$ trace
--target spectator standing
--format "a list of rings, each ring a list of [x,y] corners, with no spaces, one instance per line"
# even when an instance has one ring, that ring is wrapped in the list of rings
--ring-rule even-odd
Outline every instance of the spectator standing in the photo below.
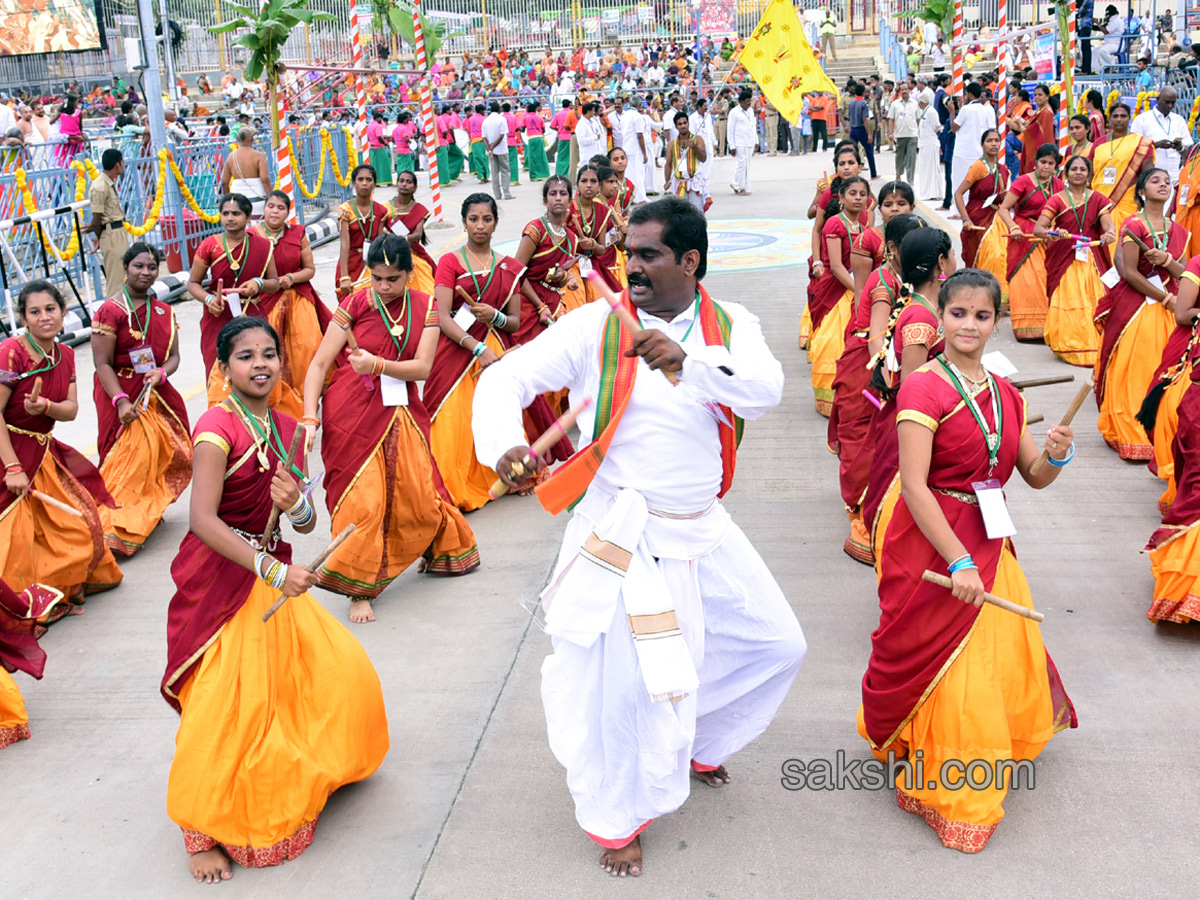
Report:
[[[907,83],[900,86],[900,96],[893,101],[887,112],[887,118],[890,124],[890,132],[896,145],[896,179],[914,184],[917,156],[917,144],[919,120],[921,111],[919,104],[912,99]]]
[[[501,112],[500,104],[493,100],[489,106],[489,115],[485,117],[481,126],[481,134],[491,159],[491,180],[493,195],[496,199],[514,200],[510,190],[509,154],[507,145],[508,125]]]
[[[865,152],[869,164],[870,176],[872,180],[878,178],[874,154],[872,133],[875,126],[869,103],[865,100],[866,87],[859,83],[855,88],[854,100],[850,102],[847,112],[847,116],[850,128],[850,139],[861,145]]]

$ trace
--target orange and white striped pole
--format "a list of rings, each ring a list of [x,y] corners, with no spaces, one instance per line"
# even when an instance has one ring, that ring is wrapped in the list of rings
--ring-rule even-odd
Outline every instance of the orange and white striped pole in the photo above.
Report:
[[[1007,60],[1008,51],[1007,28],[1007,0],[998,0],[997,61],[998,66],[997,73],[999,96],[998,95],[997,114],[998,129],[1002,142],[1006,137],[1006,114],[1008,102],[1008,83]],[[1003,147],[1001,153],[1003,158]]]
[[[424,70],[420,85],[421,113],[425,138],[432,203],[432,216],[435,221],[442,221],[443,213],[437,157],[438,137],[432,107],[429,68],[420,16],[420,0],[412,0],[413,20],[415,39],[415,62],[417,68]]]
[[[287,123],[288,102],[281,84],[276,83],[276,114],[278,122],[279,138],[279,145],[276,149],[276,161],[279,189],[292,200],[287,220],[288,225],[298,223],[297,207],[299,200],[294,189],[290,158],[290,147]]]
[[[1062,54],[1062,71],[1059,106],[1060,114],[1059,149],[1062,156],[1066,157],[1070,144],[1069,127],[1070,119],[1073,113],[1073,72],[1076,37],[1076,0],[1069,0],[1067,23],[1067,34],[1060,36],[1063,50]]]
[[[367,155],[366,139],[367,121],[366,98],[366,86],[363,74],[354,74],[357,114],[355,133],[355,140],[361,158],[366,159]],[[363,66],[363,57],[357,0],[349,0],[352,50],[352,67],[360,70]]]
[[[964,83],[964,58],[962,42],[963,38],[963,5],[962,0],[955,0],[953,24],[953,76],[952,91],[953,95],[961,97],[963,93]]]

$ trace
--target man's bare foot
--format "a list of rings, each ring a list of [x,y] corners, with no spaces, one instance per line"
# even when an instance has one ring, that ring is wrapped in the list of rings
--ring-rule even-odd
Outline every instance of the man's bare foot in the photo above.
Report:
[[[640,843],[640,835],[624,847],[619,849],[605,849],[600,858],[600,865],[611,875],[615,877],[640,876],[642,869],[642,853]]]
[[[211,884],[230,879],[232,875],[231,861],[222,848],[216,847],[210,850],[202,851],[189,856],[189,866],[191,873],[198,882]]]
[[[720,787],[730,782],[730,775],[722,764],[716,770],[699,772],[693,769],[693,774],[700,780],[712,787]]]
[[[375,621],[371,601],[367,599],[351,600],[349,611],[349,618],[352,623],[366,623]]]

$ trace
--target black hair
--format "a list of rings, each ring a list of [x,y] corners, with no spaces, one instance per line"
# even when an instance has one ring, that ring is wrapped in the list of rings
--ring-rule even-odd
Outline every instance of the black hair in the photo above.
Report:
[[[983,89],[977,82],[972,82],[967,84],[964,91],[973,98],[978,99],[982,97]]]
[[[291,209],[292,201],[288,194],[283,191],[278,189],[274,189],[267,194],[265,200],[274,197],[284,202],[286,208],[290,210]]]
[[[907,201],[911,208],[915,208],[916,202],[914,190],[911,185],[904,181],[894,180],[885,183],[881,188],[878,194],[877,201],[881,208],[885,199],[892,194],[898,194]]]
[[[1053,158],[1056,166],[1061,162],[1061,157],[1058,150],[1057,144],[1049,142],[1039,145],[1036,155],[1035,160],[1039,160],[1043,158]]]
[[[489,206],[494,218],[498,219],[498,207],[494,197],[485,192],[476,192],[467,196],[464,200],[461,206],[461,218],[465,221],[471,206],[483,204]]]
[[[1109,110],[1107,115],[1110,116],[1118,109],[1122,109],[1132,117],[1132,112],[1128,104],[1122,101],[1117,103]]]
[[[127,249],[123,255],[122,260],[122,267],[127,268],[136,257],[144,253],[149,253],[159,265],[164,261],[165,257],[164,253],[158,248],[144,241],[134,241]]]
[[[1138,177],[1135,186],[1135,199],[1139,210],[1144,209],[1145,203],[1144,191],[1151,176],[1157,173],[1168,174],[1165,170],[1159,167],[1152,167],[1142,172]]]
[[[366,262],[368,268],[381,265],[390,266],[405,271],[412,272],[413,264],[411,249],[407,239],[390,232],[386,233],[372,241]]]
[[[607,165],[596,165],[597,177],[601,184],[611,178],[617,178],[618,176],[616,170]]]
[[[1086,101],[1097,109],[1104,115],[1104,103],[1102,94],[1098,90],[1092,89],[1085,93]]]
[[[983,133],[981,137],[981,148],[991,134],[995,134],[999,137],[999,131],[995,128],[987,128]]]
[[[887,224],[884,229],[884,236],[885,244],[893,244],[899,248],[907,235],[917,229],[926,227],[925,221],[917,215],[912,213],[895,215]]]
[[[264,330],[273,341],[278,354],[280,347],[280,340],[277,332],[265,319],[249,316],[239,316],[228,321],[221,329],[217,337],[217,361],[228,365],[234,343],[238,336],[245,332],[257,329]]]
[[[411,177],[414,185],[414,195],[416,192],[416,188],[419,187],[419,181],[416,172],[411,170],[403,170],[396,173],[396,181],[398,182],[400,177],[406,175]]]
[[[597,167],[590,163],[586,163],[581,165],[576,174],[575,183],[578,184],[583,175],[589,171],[595,173],[597,172]]]
[[[529,113],[536,113],[540,105],[535,101],[532,102],[529,102],[526,106],[526,111]]]
[[[102,170],[106,171],[110,171],[123,162],[123,155],[121,151],[115,148],[109,148],[104,151],[101,157]]]
[[[61,293],[56,286],[44,279],[36,279],[26,283],[21,289],[17,297],[16,307],[19,315],[24,319],[27,300],[31,295],[41,293],[49,294],[61,311],[65,313],[66,305]]]
[[[370,172],[374,181],[378,184],[378,176],[376,170],[371,164],[361,163],[359,165],[355,166],[351,173],[351,184],[355,181],[359,172],[365,170]]]
[[[930,281],[934,276],[939,258],[948,255],[952,250],[952,243],[949,233],[939,228],[925,228],[910,232],[902,241],[900,246],[901,260],[901,279],[906,287],[902,287],[901,294],[907,296],[912,288]]]
[[[506,112],[510,112],[512,108],[511,103],[506,101],[501,104],[501,111]]]
[[[1001,309],[1001,290],[998,280],[990,271],[976,268],[964,268],[956,271],[943,282],[939,290],[937,300],[939,312],[943,312],[959,290],[980,288],[987,291],[995,314],[999,316]]]
[[[743,88],[738,95],[738,101],[739,103],[744,100],[753,99],[753,93],[751,90]]]
[[[217,206],[218,214],[223,210],[224,206],[231,202],[235,203],[242,212],[248,217],[253,213],[253,207],[251,201],[242,194],[234,192],[230,192],[223,195],[219,198]]]
[[[687,113],[680,109],[673,118],[673,123],[678,123],[682,119],[687,122],[688,118]]]
[[[410,112],[406,111],[399,112],[397,119],[398,123],[405,124],[411,120],[412,116]]]
[[[618,151],[622,152],[628,159],[628,155],[623,147],[615,146],[609,150],[607,154],[607,157],[611,163],[611,161],[614,153]]]
[[[1072,163],[1078,160],[1082,160],[1086,165],[1088,173],[1088,178],[1089,184],[1094,175],[1094,167],[1093,162],[1090,157],[1076,154],[1069,157],[1063,167],[1064,178],[1069,171]]]
[[[680,265],[684,253],[696,249],[699,253],[700,261],[695,274],[697,281],[702,280],[706,273],[708,244],[707,223],[703,214],[687,200],[673,195],[656,201],[638,206],[630,214],[630,226],[656,222],[662,225],[662,242],[674,252],[675,262]]]
[[[552,185],[556,184],[560,184],[566,187],[569,199],[574,196],[574,186],[570,180],[563,175],[553,174],[543,184],[542,196],[544,204],[547,199],[549,191]]]
[[[587,163],[598,168],[602,166],[609,166],[609,159],[607,154],[596,154],[587,161]]]

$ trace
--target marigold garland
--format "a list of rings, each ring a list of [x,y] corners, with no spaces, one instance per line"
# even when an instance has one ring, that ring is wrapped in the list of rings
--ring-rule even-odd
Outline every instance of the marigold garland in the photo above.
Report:
[[[1194,132],[1196,125],[1197,119],[1200,114],[1200,95],[1198,95],[1194,101],[1188,123],[1189,133]]]
[[[1119,90],[1113,89],[1109,94],[1106,101],[1106,116],[1112,115],[1111,114],[1112,109],[1120,98]]]

